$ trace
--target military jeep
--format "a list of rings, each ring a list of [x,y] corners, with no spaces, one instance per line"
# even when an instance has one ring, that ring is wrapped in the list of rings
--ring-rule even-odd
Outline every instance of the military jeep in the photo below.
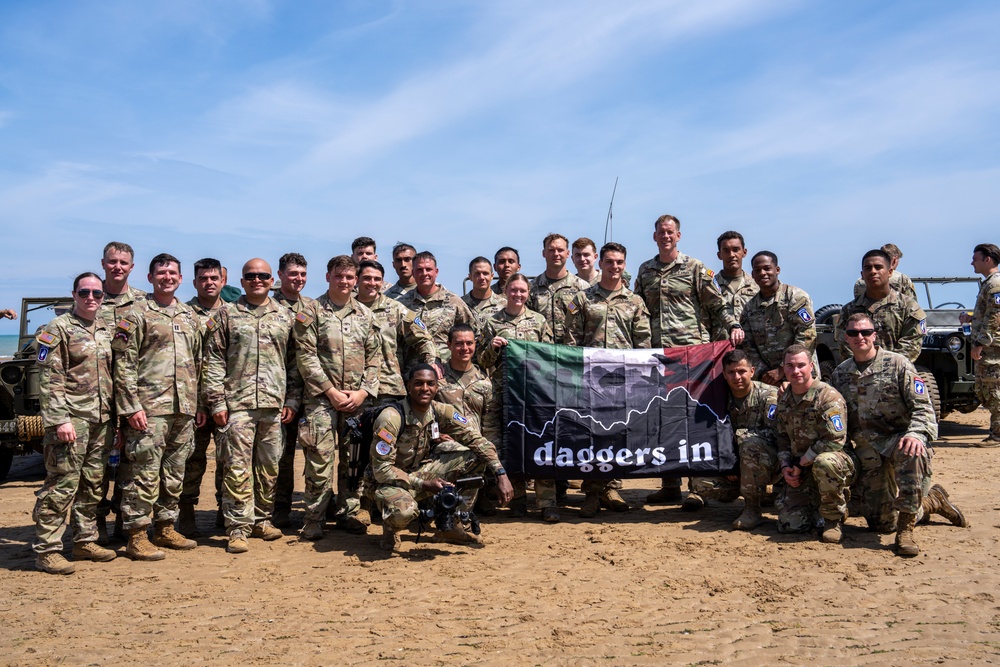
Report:
[[[37,347],[34,340],[37,329],[59,315],[72,310],[73,300],[68,297],[28,298],[22,299],[18,348],[12,359],[0,361],[0,483],[8,474],[15,454],[28,454],[41,450],[43,430],[40,412],[39,370],[36,363]]]
[[[927,278],[912,278],[917,294],[917,299],[927,314],[926,331],[922,345],[922,351],[915,364],[925,382],[939,421],[953,411],[964,413],[973,412],[980,404],[974,390],[974,363],[971,357],[971,345],[959,319],[961,312],[971,312],[975,304],[980,280],[974,277],[931,277]],[[830,304],[816,310],[817,350],[823,380],[827,380],[841,360],[839,345],[834,341],[834,326],[841,310],[841,304]]]

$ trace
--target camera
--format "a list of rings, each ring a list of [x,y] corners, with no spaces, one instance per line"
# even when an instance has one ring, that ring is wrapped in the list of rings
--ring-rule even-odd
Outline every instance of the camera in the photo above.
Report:
[[[455,530],[456,520],[463,525],[469,524],[471,533],[478,535],[481,531],[478,519],[473,512],[459,510],[462,498],[459,492],[468,489],[478,489],[484,487],[484,479],[481,475],[456,480],[455,485],[446,485],[433,496],[422,502],[419,510],[418,519],[421,525],[432,523],[438,531],[447,532]]]

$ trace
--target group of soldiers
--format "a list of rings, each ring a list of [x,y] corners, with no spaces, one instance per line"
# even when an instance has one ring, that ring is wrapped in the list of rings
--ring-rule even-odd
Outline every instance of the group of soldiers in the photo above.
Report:
[[[899,555],[917,555],[913,524],[938,512],[960,527],[968,523],[940,485],[931,485],[931,455],[938,428],[924,383],[913,366],[926,323],[908,280],[894,269],[902,254],[892,245],[865,254],[855,300],[843,307],[836,333],[849,357],[834,373],[832,387],[817,377],[814,314],[808,294],[779,280],[778,257],[767,250],[752,256],[750,275],[742,269],[747,250],[741,234],[727,231],[718,238],[719,273],[679,251],[681,222],[666,214],[653,223],[657,255],[640,265],[630,291],[625,246],[548,234],[541,244],[546,270],[532,279],[520,273],[520,252],[509,246],[469,262],[470,292],[461,297],[439,284],[436,257],[402,242],[391,249],[396,281],[389,285],[371,237],[356,238],[350,255],[335,256],[326,265],[327,292],[315,299],[303,295],[309,265],[300,253],[283,254],[275,276],[268,261],[257,258],[245,262],[235,291],[221,262],[207,257],[194,264],[195,297],[184,304],[173,296],[183,281],[179,259],[162,253],[149,262],[149,294],[129,284],[135,253],[126,243],[108,243],[101,261],[104,274],[82,273],[73,284],[74,309],[41,328],[36,338],[40,368],[47,476],[35,505],[37,568],[67,575],[75,566],[60,554],[67,520],[73,524],[73,560],[111,561],[107,520],[115,512],[115,533],[127,538],[126,555],[136,560],[161,560],[167,549],[194,549],[201,534],[194,520],[211,441],[215,443],[217,526],[226,528],[229,553],[248,552],[250,538],[276,540],[291,523],[295,450],[304,456],[303,539],[321,540],[327,523],[356,535],[381,522],[383,549],[394,550],[424,501],[465,475],[485,475],[487,488],[460,490],[463,510],[491,516],[502,505],[515,517],[528,515],[527,490],[532,486],[542,521],[557,523],[567,488],[580,488],[585,496],[578,514],[593,518],[603,509],[628,511],[619,480],[589,480],[579,484],[508,477],[501,462],[502,348],[512,339],[620,349],[686,346],[728,339],[735,348],[723,359],[741,473],[731,478],[693,478],[684,497],[680,478],[668,477],[645,501],[698,510],[709,500],[746,500],[733,529],[750,530],[762,522],[762,509],[773,497],[780,532],[818,531],[823,542],[838,542],[849,508],[876,530],[895,533]],[[1000,248],[976,246],[973,264],[987,280],[971,321],[985,403],[993,415],[987,447],[1000,443],[996,393],[1000,375]],[[368,468],[352,472],[346,436],[366,409],[381,406],[373,421]],[[460,544],[480,544],[479,530],[461,521],[433,538]]]

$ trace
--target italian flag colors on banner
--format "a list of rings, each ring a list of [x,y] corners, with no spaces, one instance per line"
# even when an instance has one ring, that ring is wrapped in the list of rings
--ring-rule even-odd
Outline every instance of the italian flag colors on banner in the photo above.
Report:
[[[729,392],[722,374],[721,358],[731,347],[728,342],[664,349],[610,350],[511,340],[505,350],[504,429],[504,466],[509,473],[549,479],[600,479],[660,476],[666,474],[711,476],[731,473],[739,466],[726,409]]]

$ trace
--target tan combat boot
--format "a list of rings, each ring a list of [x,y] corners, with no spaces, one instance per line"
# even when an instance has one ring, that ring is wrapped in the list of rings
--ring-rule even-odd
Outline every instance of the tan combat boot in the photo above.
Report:
[[[742,513],[732,524],[732,530],[739,530],[748,531],[758,526],[763,522],[763,517],[759,504],[753,503],[748,501]]]
[[[842,525],[840,521],[830,522],[828,521],[820,536],[820,542],[835,544],[840,542],[842,537]]]
[[[397,532],[384,523],[382,524],[383,533],[379,543],[380,548],[393,552],[398,551],[401,541],[400,537]]]
[[[920,549],[913,539],[913,532],[916,521],[916,515],[914,514],[900,512],[898,516],[895,544],[897,554],[902,557],[915,557],[920,553]]]
[[[579,511],[579,516],[583,518],[591,518],[596,517],[600,510],[600,494],[596,493],[588,493]]]
[[[482,545],[483,541],[481,537],[465,529],[463,526],[457,524],[452,530],[446,531],[436,531],[433,536],[434,542],[443,542],[461,545]]]
[[[626,501],[621,496],[617,490],[613,489],[606,489],[601,493],[600,500],[602,506],[613,511],[620,512],[628,511],[630,507]]]
[[[173,520],[164,520],[155,522],[154,532],[151,542],[157,546],[178,550],[188,550],[193,549],[198,545],[194,540],[188,539],[175,530]]]
[[[249,549],[248,541],[245,533],[242,528],[234,528],[229,533],[226,551],[233,554],[246,553]]]
[[[40,554],[36,557],[35,568],[46,573],[53,574],[69,575],[75,572],[75,565],[67,560],[59,552],[49,552]]]
[[[369,516],[365,513],[359,513],[355,515],[347,515],[338,519],[335,524],[335,528],[339,530],[343,530],[351,534],[362,535],[367,534],[368,522]]]
[[[557,507],[546,507],[541,510],[541,519],[547,523],[558,523],[561,519],[559,511]]]
[[[147,561],[157,561],[165,559],[165,553],[155,548],[150,542],[147,534],[146,527],[129,529],[128,544],[126,548],[126,555],[134,560]]]
[[[196,524],[195,506],[190,503],[181,503],[179,506],[179,515],[177,529],[180,533],[187,537],[192,539],[202,537],[202,535]]]
[[[922,499],[922,505],[923,515],[921,519],[921,523],[929,522],[931,514],[938,514],[949,520],[956,527],[969,527],[968,522],[959,508],[950,502],[948,493],[940,484],[934,484],[927,495]]]
[[[323,530],[322,525],[318,522],[306,519],[304,523],[303,527],[300,533],[301,538],[306,540],[315,541],[322,539],[323,535]]]
[[[645,501],[648,504],[665,504],[680,503],[683,499],[682,493],[679,486],[664,486],[655,492],[647,495]]]
[[[96,562],[107,562],[115,559],[117,555],[115,551],[105,548],[94,542],[82,542],[73,544],[72,555],[74,560],[88,560]]]
[[[681,509],[685,511],[692,512],[702,509],[706,503],[702,497],[696,493],[690,492],[681,505]]]
[[[251,537],[262,539],[266,541],[270,541],[278,539],[283,536],[282,532],[273,526],[269,520],[263,520],[254,524],[251,533]]]

